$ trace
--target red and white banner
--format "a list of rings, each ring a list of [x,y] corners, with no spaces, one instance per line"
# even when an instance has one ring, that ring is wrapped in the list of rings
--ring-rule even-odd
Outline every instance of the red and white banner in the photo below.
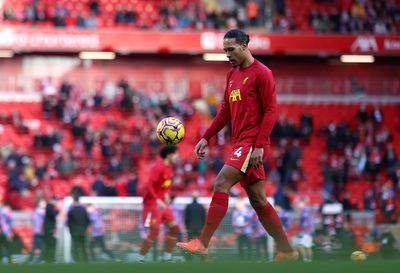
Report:
[[[76,52],[84,50],[113,50],[118,52],[153,53],[189,53],[222,52],[222,41],[224,33],[218,32],[180,32],[158,31],[132,31],[112,29],[86,30],[35,28],[22,28],[1,26],[0,31],[0,49],[8,49],[24,51],[47,51]],[[359,35],[329,35],[307,34],[269,34],[251,33],[250,49],[257,54],[308,54],[312,55],[321,54],[333,55],[347,53],[369,53],[379,55],[400,55],[400,35],[381,36]]]

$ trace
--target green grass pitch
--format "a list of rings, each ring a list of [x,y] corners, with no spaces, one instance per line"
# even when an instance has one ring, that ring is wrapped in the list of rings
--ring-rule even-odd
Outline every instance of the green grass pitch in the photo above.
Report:
[[[145,273],[149,272],[172,273],[220,273],[224,272],[231,273],[253,273],[258,272],[273,273],[277,272],[282,273],[374,273],[391,273],[400,272],[400,260],[388,261],[342,262],[326,261],[307,263],[298,262],[276,263],[233,262],[211,262],[203,263],[199,262],[187,263],[147,263],[143,264],[135,263],[115,263],[93,264],[48,264],[30,265],[26,264],[22,265],[0,265],[0,272],[13,273],[13,272],[30,273],[128,273]]]

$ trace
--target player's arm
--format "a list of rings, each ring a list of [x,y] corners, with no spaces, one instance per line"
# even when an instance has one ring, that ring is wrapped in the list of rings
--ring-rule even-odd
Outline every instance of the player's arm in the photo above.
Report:
[[[263,112],[260,126],[260,130],[255,143],[255,148],[252,154],[249,164],[257,168],[262,166],[263,155],[264,151],[264,147],[270,144],[270,135],[273,128],[277,119],[277,109],[276,98],[275,81],[271,72],[267,73],[260,73],[257,79],[257,88],[262,107]]]
[[[154,184],[160,179],[160,169],[156,166],[152,171],[147,184],[147,191],[150,198],[156,200],[157,205],[162,209],[166,206],[165,205],[164,201],[160,199],[156,193]]]
[[[152,199],[156,200],[158,197],[155,190],[154,185],[156,182],[159,176],[159,171],[155,168],[156,169],[152,170],[148,181],[147,184],[147,193],[151,199]]]

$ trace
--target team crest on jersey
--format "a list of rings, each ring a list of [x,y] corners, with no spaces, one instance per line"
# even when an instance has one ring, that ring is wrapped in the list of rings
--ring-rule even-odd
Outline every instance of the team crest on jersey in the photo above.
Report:
[[[171,179],[167,179],[166,181],[165,179],[161,185],[161,187],[166,188],[170,187],[172,183]]]
[[[230,92],[230,97],[229,97],[231,102],[241,101],[241,96],[240,89],[235,89]]]
[[[243,85],[246,84],[247,80],[248,82],[249,77],[245,77],[243,81]]]
[[[231,88],[233,83],[233,80],[230,80],[229,83],[229,88]]]

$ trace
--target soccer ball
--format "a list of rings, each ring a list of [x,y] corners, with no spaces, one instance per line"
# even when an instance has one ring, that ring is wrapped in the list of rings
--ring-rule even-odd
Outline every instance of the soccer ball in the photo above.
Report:
[[[172,117],[168,117],[163,119],[158,123],[157,128],[157,136],[160,141],[164,144],[171,145],[175,145],[179,143],[183,138],[185,134],[185,129],[183,124],[179,119]]]
[[[367,259],[367,255],[362,251],[355,251],[351,253],[350,259],[353,261],[365,261]]]

